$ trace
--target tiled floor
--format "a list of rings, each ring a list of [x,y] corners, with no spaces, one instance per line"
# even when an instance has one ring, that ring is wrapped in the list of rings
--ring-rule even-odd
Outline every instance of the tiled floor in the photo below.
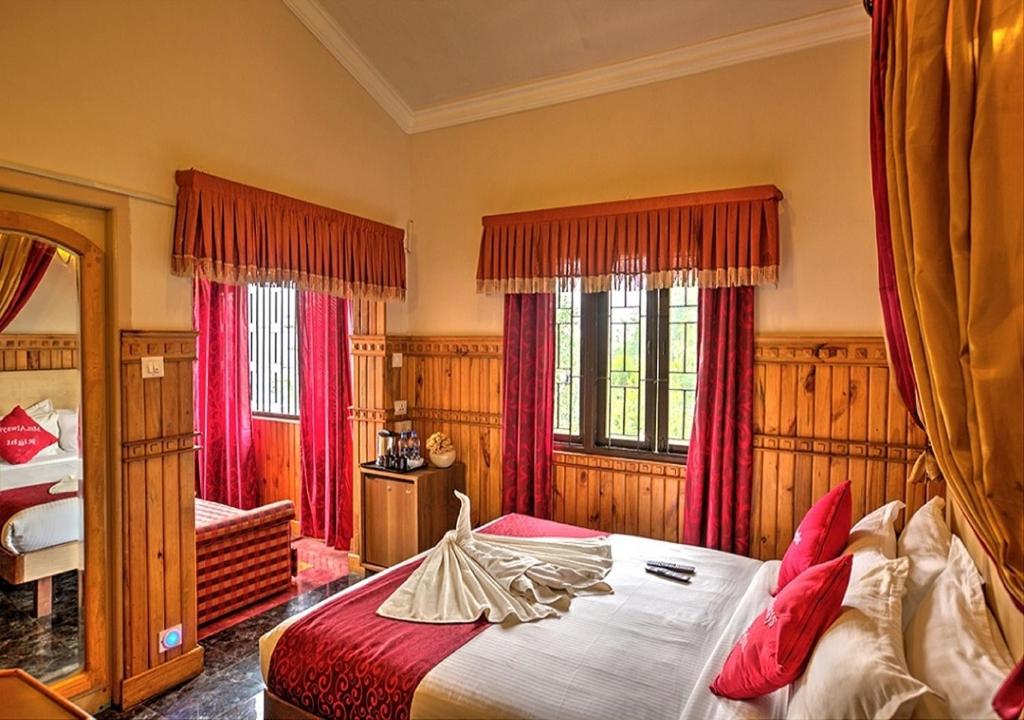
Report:
[[[281,621],[359,580],[359,576],[349,575],[298,596],[285,604],[279,605],[209,637],[200,643],[205,649],[205,670],[203,674],[166,694],[128,711],[106,711],[98,716],[99,720],[155,720],[223,718],[245,720],[262,718],[262,698],[263,686],[259,669],[258,638]]]
[[[43,681],[49,681],[68,675],[79,666],[81,647],[79,630],[80,618],[78,599],[78,572],[73,571],[55,576],[53,586],[53,611],[51,615],[36,619],[32,615],[34,584],[30,583],[14,586],[0,580],[0,667],[20,667]]]

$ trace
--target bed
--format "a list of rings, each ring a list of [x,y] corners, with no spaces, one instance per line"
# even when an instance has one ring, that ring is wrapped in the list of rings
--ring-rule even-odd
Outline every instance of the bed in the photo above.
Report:
[[[76,488],[56,494],[49,492],[57,482],[82,478],[82,461],[77,452],[61,450],[53,454],[40,456],[25,464],[13,465],[0,461],[0,578],[11,584],[35,583],[34,612],[37,617],[49,616],[52,606],[52,577],[61,573],[82,569],[83,558],[82,539],[82,504]]]
[[[615,563],[607,579],[615,591],[612,595],[578,598],[564,617],[525,624],[486,627],[431,668],[415,687],[410,709],[412,718],[474,718],[527,717],[599,720],[603,718],[777,717],[785,713],[788,690],[784,689],[753,702],[736,703],[716,697],[706,689],[729,651],[751,621],[765,608],[780,565],[721,552],[614,533],[609,538]],[[317,711],[313,699],[279,698],[271,671],[285,631],[296,623],[317,614],[348,593],[363,593],[419,560],[419,556],[375,576],[285,621],[260,639],[261,672],[267,687],[265,717],[311,717]],[[644,562],[653,559],[684,561],[697,567],[697,579],[690,585],[683,585],[645,573]],[[514,515],[496,520],[483,530],[506,535],[510,523],[519,526],[545,522]]]

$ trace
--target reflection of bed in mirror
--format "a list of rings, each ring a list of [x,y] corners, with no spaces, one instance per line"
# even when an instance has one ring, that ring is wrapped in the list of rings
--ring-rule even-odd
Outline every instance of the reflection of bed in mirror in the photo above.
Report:
[[[21,404],[33,418],[44,417],[56,419],[57,442],[26,462],[15,465],[0,459],[0,578],[13,585],[34,584],[34,613],[38,618],[51,612],[53,578],[61,573],[82,569],[82,505],[78,490],[82,474],[82,462],[78,451],[77,410],[55,406],[51,398],[47,397],[29,405]],[[12,408],[10,404],[0,404],[0,413],[7,414]],[[48,429],[51,423],[42,422]]]

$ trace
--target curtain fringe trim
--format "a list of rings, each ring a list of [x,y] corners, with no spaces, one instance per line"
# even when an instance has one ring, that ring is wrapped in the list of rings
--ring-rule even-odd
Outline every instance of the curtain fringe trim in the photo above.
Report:
[[[582,291],[586,293],[604,292],[614,289],[660,289],[674,287],[689,287],[712,288],[769,285],[778,285],[778,265],[760,267],[736,267],[713,269],[681,269],[633,275],[610,274],[584,277],[545,277],[477,280],[477,292],[485,294],[526,294],[549,293],[570,291],[577,280],[581,281]]]
[[[343,298],[383,301],[405,300],[405,288],[356,283],[293,270],[261,268],[254,266],[237,266],[194,257],[177,255],[172,257],[172,273],[178,276],[203,278],[215,282],[231,285],[242,285],[252,283],[271,283],[291,285],[299,289],[312,291]]]

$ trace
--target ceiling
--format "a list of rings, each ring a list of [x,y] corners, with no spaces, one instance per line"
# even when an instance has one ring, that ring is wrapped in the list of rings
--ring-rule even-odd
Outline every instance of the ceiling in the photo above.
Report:
[[[545,90],[542,97],[528,103],[533,107],[666,78],[667,64],[674,68],[668,76],[687,74],[678,67],[682,61],[694,73],[714,54],[717,66],[745,60],[753,48],[762,47],[761,57],[867,32],[870,25],[857,0],[283,0],[392,115],[405,113],[405,130],[430,129],[415,127],[417,116],[435,116],[424,124],[438,126],[467,121],[467,107],[478,112],[498,97],[504,100],[500,107],[484,108],[484,117],[525,108],[506,102]],[[618,83],[604,90],[599,81],[618,76]]]

